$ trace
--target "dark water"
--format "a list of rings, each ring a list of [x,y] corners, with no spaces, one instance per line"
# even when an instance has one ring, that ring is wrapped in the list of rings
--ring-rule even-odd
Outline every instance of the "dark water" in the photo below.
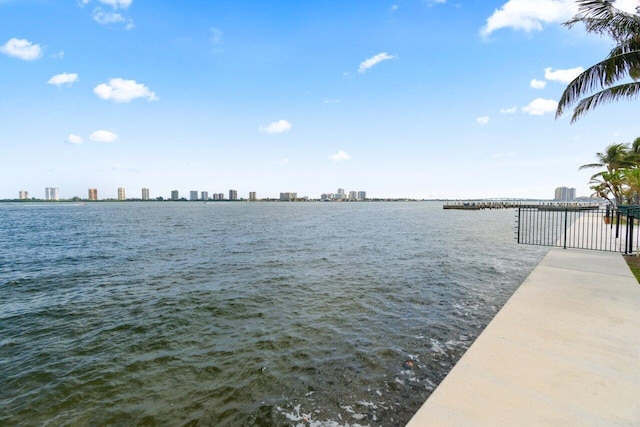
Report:
[[[0,425],[157,425],[276,426],[299,425],[330,426],[396,426],[405,424],[544,254],[544,250],[514,243],[514,211],[444,211],[439,203],[101,203],[82,206],[59,204],[0,204]],[[414,367],[402,367],[410,359]]]

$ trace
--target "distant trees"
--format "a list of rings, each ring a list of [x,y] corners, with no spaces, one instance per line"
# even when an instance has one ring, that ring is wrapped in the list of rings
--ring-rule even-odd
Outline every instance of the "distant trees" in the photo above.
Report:
[[[615,0],[577,0],[579,11],[575,17],[564,24],[570,28],[580,21],[585,25],[587,32],[608,35],[615,41],[616,45],[605,59],[587,69],[569,83],[559,101],[556,113],[556,118],[560,116],[570,107],[575,104],[571,124],[587,112],[602,104],[623,99],[631,99],[640,95],[640,31],[640,16],[624,12],[612,6]],[[619,83],[628,78],[632,78],[632,82]]]
[[[630,144],[618,143],[608,145],[603,153],[596,153],[597,162],[580,166],[580,170],[588,168],[605,168],[590,178],[590,188],[594,191],[594,195],[608,200],[612,205],[631,204],[640,204],[640,136]]]

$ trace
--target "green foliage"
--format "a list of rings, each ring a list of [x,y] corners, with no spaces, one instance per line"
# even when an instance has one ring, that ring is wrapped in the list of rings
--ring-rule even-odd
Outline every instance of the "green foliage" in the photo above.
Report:
[[[590,188],[594,191],[593,195],[607,199],[612,205],[631,204],[640,204],[640,138],[636,138],[632,143],[617,143],[607,146],[604,152],[596,153],[597,163],[583,165],[578,169],[595,168],[605,168],[590,177]]]
[[[633,99],[640,95],[640,82],[636,81],[640,76],[640,16],[621,11],[613,6],[613,2],[605,0],[578,0],[579,10],[578,14],[564,25],[571,27],[579,22],[584,24],[587,32],[608,35],[615,41],[616,45],[605,59],[590,67],[568,84],[559,101],[556,113],[556,118],[560,116],[570,107],[575,104],[574,111],[571,120],[571,124],[587,112],[602,104],[608,103],[622,99]],[[618,84],[622,79],[631,78],[632,82]]]

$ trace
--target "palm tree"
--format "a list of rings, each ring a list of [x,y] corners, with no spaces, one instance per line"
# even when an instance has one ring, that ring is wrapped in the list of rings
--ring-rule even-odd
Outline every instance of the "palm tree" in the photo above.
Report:
[[[640,168],[624,169],[623,172],[623,177],[626,184],[628,188],[628,195],[627,197],[630,203],[636,204],[636,205],[640,203]]]
[[[625,181],[620,171],[610,172],[603,171],[591,177],[590,184],[591,184],[590,188],[594,191],[594,195],[607,199],[612,206],[617,206],[622,205],[624,201],[625,189],[624,185]],[[612,199],[608,196],[613,196],[613,201]]]
[[[584,71],[569,84],[563,93],[559,101],[556,113],[556,118],[562,115],[569,106],[576,104],[571,120],[572,123],[589,111],[602,104],[622,99],[632,99],[640,95],[640,83],[636,80],[640,78],[640,16],[624,12],[612,6],[614,1],[600,0],[577,0],[579,11],[575,17],[564,24],[570,28],[578,22],[584,23],[588,33],[607,34],[617,43],[605,59]],[[630,76],[634,81],[618,84],[616,83]],[[584,96],[595,91],[591,96]]]
[[[620,169],[634,166],[636,164],[631,157],[631,152],[628,144],[616,143],[606,147],[604,153],[595,153],[598,160],[598,163],[587,164],[580,166],[579,170],[590,168],[606,168],[607,172],[614,172]]]

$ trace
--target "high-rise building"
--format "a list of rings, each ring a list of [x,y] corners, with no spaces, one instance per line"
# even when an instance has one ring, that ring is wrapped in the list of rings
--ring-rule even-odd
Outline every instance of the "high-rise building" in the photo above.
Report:
[[[224,200],[224,194],[222,193],[218,193],[218,200]]]
[[[197,190],[194,190],[190,191],[190,200],[193,201],[197,201],[198,199],[198,192]]]
[[[119,201],[123,201],[126,200],[125,189],[124,187],[119,187],[117,191],[118,193],[118,199]]]
[[[209,196],[207,191],[202,191],[201,194],[201,200],[205,201],[209,200]]]
[[[555,189],[555,195],[554,200],[559,201],[571,201],[575,200],[576,196],[576,188],[559,187]]]
[[[51,200],[55,201],[59,200],[59,189],[57,188],[56,188],[49,187],[45,188],[45,200]]]
[[[229,190],[229,200],[238,200],[237,194],[237,190]]]
[[[22,191],[19,191],[19,199],[22,200],[27,200],[29,198],[29,194],[28,191],[24,190],[20,190]]]
[[[150,200],[150,193],[148,188],[142,188],[141,192],[142,200]]]
[[[296,199],[297,199],[297,193],[291,192],[281,192],[280,195],[280,201],[292,201]]]
[[[360,200],[365,200],[366,198],[366,191],[358,191],[358,196],[356,197]]]
[[[98,190],[95,188],[89,188],[88,191],[88,200],[93,201],[99,200],[98,199]]]
[[[344,195],[345,193],[345,192],[344,188],[338,188],[337,193],[337,194]]]
[[[250,192],[249,195],[249,200],[252,201],[256,201],[257,199],[257,197],[256,192]]]
[[[356,191],[350,191],[349,194],[349,200],[356,200],[358,199]]]
[[[179,191],[177,190],[172,190],[171,193],[171,200],[177,201],[178,199],[179,201]]]

